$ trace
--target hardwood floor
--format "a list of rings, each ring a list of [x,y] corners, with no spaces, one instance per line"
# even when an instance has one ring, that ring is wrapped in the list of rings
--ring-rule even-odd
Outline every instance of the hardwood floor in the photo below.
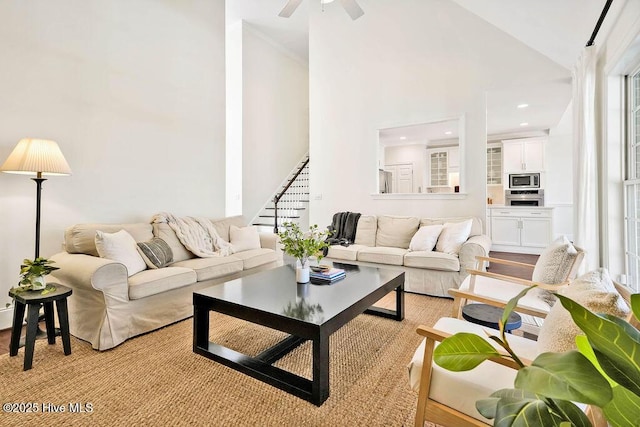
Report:
[[[531,271],[516,268],[493,263],[490,267],[491,272],[529,279],[531,278]],[[490,252],[490,257],[505,259],[532,264],[536,263],[538,255],[519,254],[500,252]],[[5,354],[9,352],[9,348],[11,329],[6,329],[4,330],[0,330],[0,355]],[[45,330],[44,321],[41,324],[41,329]]]

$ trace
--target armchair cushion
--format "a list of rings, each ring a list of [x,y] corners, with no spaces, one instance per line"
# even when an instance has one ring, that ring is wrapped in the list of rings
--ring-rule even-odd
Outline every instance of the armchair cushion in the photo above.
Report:
[[[617,291],[606,269],[601,268],[584,274],[569,285],[558,292],[596,313],[613,315],[619,317],[624,317],[628,315],[630,310],[624,299]],[[575,340],[576,336],[583,333],[574,322],[570,314],[560,303],[556,303],[551,309],[540,330],[538,341],[539,352],[563,352],[576,348]]]
[[[487,397],[496,390],[504,388],[513,388],[513,383],[518,371],[486,360],[481,366],[467,372],[450,372],[434,364],[433,365],[429,398],[487,423],[491,422],[480,415],[475,408],[476,401]],[[441,318],[432,328],[451,334],[459,332],[468,332],[485,337],[488,330],[491,335],[498,335],[499,331],[477,325],[463,320],[451,318]],[[415,390],[419,389],[424,353],[425,341],[423,340],[408,366],[411,387]],[[535,341],[521,337],[509,335],[509,343],[518,355],[528,359],[534,359],[537,354]],[[492,340],[488,342],[500,349]]]

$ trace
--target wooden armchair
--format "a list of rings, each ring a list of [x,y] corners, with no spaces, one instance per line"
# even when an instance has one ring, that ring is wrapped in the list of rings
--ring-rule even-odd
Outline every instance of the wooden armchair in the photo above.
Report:
[[[486,337],[488,331],[492,331],[492,335],[499,335],[498,331],[455,318],[441,318],[433,327],[419,326],[416,332],[425,338],[409,364],[410,386],[419,393],[414,426],[421,427],[428,421],[446,426],[488,426],[491,421],[482,417],[475,408],[475,401],[487,397],[494,391],[504,388],[512,388],[517,371],[518,365],[510,359],[492,358],[470,371],[460,372],[451,372],[433,364],[433,353],[437,343],[449,336],[459,332],[467,332]],[[540,353],[548,350],[540,347],[536,341],[525,337],[509,335],[509,344],[524,364],[528,366]],[[596,407],[588,407],[584,409],[595,427],[607,426],[600,409]],[[614,282],[617,293],[629,304],[631,294],[630,289]],[[630,311],[626,319],[637,327],[638,323]],[[562,326],[553,324],[551,328],[545,328],[545,333],[554,334],[553,328]],[[492,341],[488,340],[501,354],[504,350]]]
[[[486,337],[483,328],[460,319],[443,318],[433,328],[422,326],[417,327],[417,333],[425,337],[420,377],[418,402],[415,419],[415,427],[424,427],[425,420],[445,426],[468,427],[490,426],[490,420],[484,419],[474,408],[470,410],[470,405],[480,398],[486,398],[492,392],[500,388],[501,384],[508,383],[511,389],[518,367],[514,360],[498,358],[490,359],[474,369],[476,379],[483,378],[487,385],[479,389],[473,386],[473,377],[469,383],[465,383],[464,376],[473,376],[472,371],[455,373],[444,370],[433,363],[433,353],[436,343],[457,332],[470,332],[474,330]],[[527,354],[531,359],[520,357],[521,361],[528,366],[536,355],[534,342],[523,337],[509,336],[509,342],[518,354]],[[594,427],[606,427],[606,423],[599,408],[587,407],[585,411],[590,419]],[[457,398],[442,403],[446,398],[434,388],[462,387],[467,386],[468,390],[457,390]],[[437,328],[449,329],[448,333]],[[420,353],[420,347],[416,354]]]
[[[554,292],[569,284],[571,279],[575,278],[584,256],[584,251],[578,248],[574,248],[576,252],[569,263],[565,264],[563,269],[554,272],[553,276],[560,279],[554,281],[557,283],[545,283],[484,271],[482,267],[486,263],[493,263],[507,265],[522,268],[532,272],[545,268],[545,264],[548,260],[541,256],[535,265],[501,259],[477,256],[477,268],[468,270],[470,274],[461,284],[459,289],[450,289],[448,293],[454,297],[452,317],[462,318],[462,309],[469,301],[473,301],[499,307],[503,307],[511,299],[524,289],[533,285],[537,285],[539,289]],[[521,299],[515,311],[527,315],[543,319],[550,310],[550,303],[543,298],[541,291],[531,292]],[[523,329],[527,332],[536,333],[537,325],[530,319]]]

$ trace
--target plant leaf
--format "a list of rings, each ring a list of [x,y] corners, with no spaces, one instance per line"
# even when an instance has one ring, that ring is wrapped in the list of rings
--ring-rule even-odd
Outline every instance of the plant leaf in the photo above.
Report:
[[[598,359],[603,369],[613,380],[627,388],[636,394],[640,396],[640,342],[632,336],[638,336],[637,330],[622,325],[622,320],[612,320],[596,315],[565,296],[557,295],[564,307],[569,311],[574,321],[586,335],[593,348],[610,359],[603,364],[603,360]],[[608,370],[612,366],[616,366],[616,370]],[[630,335],[632,331],[636,332]]]
[[[558,399],[551,399],[555,406],[559,411],[561,417],[571,422],[571,425],[578,427],[591,427],[592,425],[585,413],[585,412],[578,407],[573,403],[569,401]]]
[[[518,301],[532,289],[537,286],[532,286],[523,290],[510,300],[508,302],[505,306],[502,316],[501,320],[500,329],[502,333],[503,327],[507,322],[509,317],[518,303]]]
[[[630,298],[630,303],[632,311],[636,319],[640,320],[640,294],[632,294]]]
[[[559,426],[563,420],[552,413],[549,407],[544,401],[537,399],[527,399],[519,400],[515,398],[505,398],[500,399],[497,405],[496,416],[494,422],[494,427],[524,427],[539,426],[543,427],[552,426]]]
[[[604,413],[606,418],[612,426],[617,427],[619,426],[634,427],[640,426],[640,397],[621,386],[615,386],[613,389],[613,399],[606,405],[603,408]]]
[[[499,357],[500,355],[494,347],[480,336],[470,333],[460,332],[443,340],[434,350],[434,362],[438,365],[446,369],[454,372],[471,370],[490,357]]]
[[[618,384],[610,378],[604,371],[600,365],[594,351],[585,335],[578,335],[576,338],[576,342],[577,348],[592,364],[601,374],[605,378],[609,381],[610,386],[613,387]]]
[[[531,366],[518,370],[514,384],[516,388],[520,388],[555,399],[567,400],[603,406],[611,400],[612,396],[611,387],[608,382],[590,362],[587,358],[577,351],[571,351],[563,353],[542,353],[533,361]]]
[[[535,394],[527,392],[526,390],[516,389],[501,389],[492,393],[489,398],[481,399],[476,402],[476,408],[480,414],[486,418],[491,419],[495,418],[498,401],[502,398],[508,398],[518,400],[524,400],[522,399],[532,400],[538,398]]]

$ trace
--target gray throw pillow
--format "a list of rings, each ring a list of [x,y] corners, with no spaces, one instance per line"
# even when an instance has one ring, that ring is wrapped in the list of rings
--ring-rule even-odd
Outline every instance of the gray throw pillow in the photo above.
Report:
[[[140,254],[149,268],[156,269],[164,267],[173,262],[173,254],[169,245],[161,238],[155,237],[148,241],[137,243],[137,249]]]

